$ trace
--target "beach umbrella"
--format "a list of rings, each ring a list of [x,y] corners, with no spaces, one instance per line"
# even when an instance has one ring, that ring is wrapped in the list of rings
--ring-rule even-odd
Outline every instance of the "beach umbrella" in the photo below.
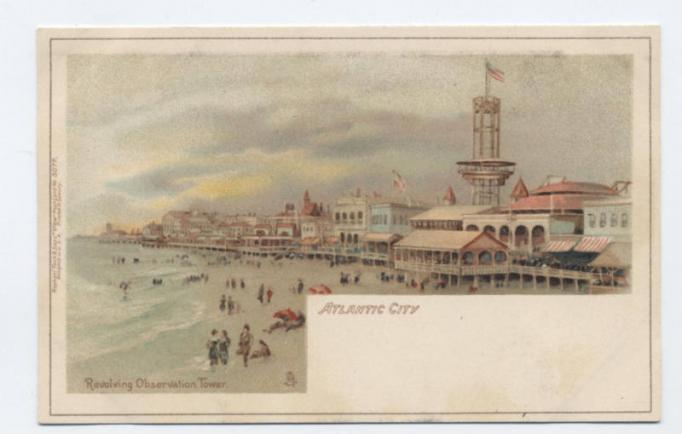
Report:
[[[328,287],[325,285],[322,284],[312,287],[308,290],[310,294],[331,294],[332,290]]]
[[[289,308],[275,312],[273,315],[274,319],[275,318],[287,319],[293,321],[297,319],[297,316],[294,311]]]

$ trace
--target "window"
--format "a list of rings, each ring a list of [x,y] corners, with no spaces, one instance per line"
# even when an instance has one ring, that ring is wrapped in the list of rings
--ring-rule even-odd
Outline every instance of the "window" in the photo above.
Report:
[[[350,214],[350,220],[353,221],[355,220],[355,214],[356,213],[352,212]]]
[[[610,225],[611,227],[615,227],[618,226],[618,215],[615,213],[611,213],[610,220]]]
[[[621,227],[625,228],[628,227],[628,214],[626,213],[622,213],[621,216]]]
[[[361,211],[359,211],[357,215],[357,218],[360,220],[364,219],[363,218],[363,212]]]
[[[602,228],[606,227],[607,223],[607,218],[606,213],[602,212],[601,214],[600,212],[599,227]]]
[[[595,215],[590,213],[589,215],[588,213],[588,221],[589,227],[594,228],[596,224],[596,217]]]
[[[340,219],[340,215],[337,211],[335,214],[335,220],[338,222]]]
[[[347,220],[347,215],[344,211],[344,213],[342,213],[342,220],[345,221]]]
[[[503,263],[507,260],[507,256],[505,252],[501,251],[497,251],[495,254],[495,262],[498,263]]]
[[[493,260],[491,253],[488,251],[484,251],[479,254],[478,260],[479,264],[484,265],[488,265],[492,264],[492,258]]]

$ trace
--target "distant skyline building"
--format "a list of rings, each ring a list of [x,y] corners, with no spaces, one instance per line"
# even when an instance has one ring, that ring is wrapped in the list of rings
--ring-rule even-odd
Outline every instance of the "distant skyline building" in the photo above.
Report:
[[[472,186],[472,205],[481,205],[500,206],[500,188],[514,172],[515,163],[500,158],[500,138],[501,100],[489,94],[490,78],[500,81],[504,81],[504,73],[486,62],[486,76],[485,95],[473,98],[473,128],[472,155],[471,159],[457,162],[459,174]]]

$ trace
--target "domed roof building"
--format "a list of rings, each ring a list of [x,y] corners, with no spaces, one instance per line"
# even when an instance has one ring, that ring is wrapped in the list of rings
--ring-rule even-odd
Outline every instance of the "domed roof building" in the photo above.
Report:
[[[496,236],[502,241],[520,250],[537,250],[552,238],[579,237],[583,232],[583,214],[584,202],[618,197],[619,192],[613,188],[599,183],[573,181],[565,178],[548,177],[546,181],[537,188],[529,191],[520,178],[511,194],[512,201],[506,205],[492,208],[464,217],[464,229],[474,231],[486,231]]]
[[[561,214],[574,213],[582,214],[583,202],[589,200],[597,200],[617,196],[618,192],[610,187],[602,184],[571,181],[564,178],[557,182],[547,182],[532,191],[526,196],[516,194],[516,200],[505,207],[500,208],[502,212],[523,213],[557,213]]]

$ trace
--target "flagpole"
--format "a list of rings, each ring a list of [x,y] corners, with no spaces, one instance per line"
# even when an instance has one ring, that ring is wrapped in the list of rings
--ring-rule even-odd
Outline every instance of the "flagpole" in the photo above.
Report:
[[[490,79],[488,71],[488,63],[486,59],[485,70],[485,96],[487,100],[489,93],[490,82]]]

